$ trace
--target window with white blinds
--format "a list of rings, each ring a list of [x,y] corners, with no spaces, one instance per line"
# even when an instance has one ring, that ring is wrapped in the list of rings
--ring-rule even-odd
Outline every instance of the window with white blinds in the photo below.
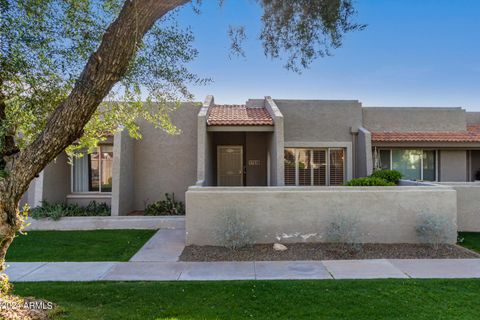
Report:
[[[285,181],[285,185],[296,185],[296,160],[295,151],[291,149],[285,149],[284,152],[284,169]]]
[[[285,185],[310,186],[343,185],[345,181],[345,154],[344,149],[335,149],[331,148],[327,149],[313,148],[286,148],[284,151],[284,161]]]

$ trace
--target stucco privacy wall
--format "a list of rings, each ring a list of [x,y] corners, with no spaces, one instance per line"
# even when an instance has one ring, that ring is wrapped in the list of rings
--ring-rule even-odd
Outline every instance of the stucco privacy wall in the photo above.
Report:
[[[467,152],[464,150],[440,150],[439,155],[439,175],[440,181],[445,182],[452,182],[467,181]]]
[[[186,218],[187,244],[204,245],[219,245],[217,235],[221,230],[225,215],[238,213],[254,230],[256,243],[319,241],[327,241],[328,226],[339,216],[346,217],[347,221],[358,220],[356,225],[361,235],[358,241],[368,243],[412,243],[419,242],[416,232],[416,227],[419,222],[419,215],[426,212],[448,218],[454,229],[448,236],[448,243],[456,243],[456,191],[448,187],[438,186],[431,187],[423,186],[419,187],[265,187],[224,188],[190,187],[186,194]]]
[[[379,131],[396,131],[400,132],[405,131],[459,131],[466,130],[466,113],[464,109],[460,108],[441,108],[399,107],[363,107],[363,126],[372,132]]]
[[[144,122],[140,122],[142,138],[134,142],[134,163],[133,167],[134,185],[134,210],[143,210],[146,204],[154,202],[164,198],[165,193],[175,193],[175,198],[183,201],[187,187],[196,183],[197,173],[197,117],[200,107],[192,103],[183,103],[180,107],[171,113],[172,122],[182,131],[176,135],[169,134]]]
[[[451,183],[443,184],[451,187],[457,191],[457,217],[458,231],[480,232],[480,183],[466,183]]]

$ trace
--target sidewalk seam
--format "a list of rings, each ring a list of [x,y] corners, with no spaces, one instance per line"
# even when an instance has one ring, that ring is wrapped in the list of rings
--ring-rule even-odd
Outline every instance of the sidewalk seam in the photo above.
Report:
[[[122,262],[113,262],[112,266],[106,270],[103,274],[99,276],[98,280],[104,280],[104,279],[109,272],[116,266],[120,263]]]
[[[16,281],[18,281],[26,277],[35,271],[48,264],[50,262],[45,262],[41,264],[41,265],[27,273],[18,278]]]

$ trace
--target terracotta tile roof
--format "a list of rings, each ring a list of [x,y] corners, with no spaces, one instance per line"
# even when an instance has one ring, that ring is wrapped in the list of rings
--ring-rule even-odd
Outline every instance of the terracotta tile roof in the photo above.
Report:
[[[467,125],[467,131],[445,132],[372,132],[372,142],[480,142],[480,125]]]
[[[209,108],[209,112],[207,122],[208,126],[252,126],[273,125],[273,120],[268,112],[265,108],[251,108],[244,105],[215,105]]]

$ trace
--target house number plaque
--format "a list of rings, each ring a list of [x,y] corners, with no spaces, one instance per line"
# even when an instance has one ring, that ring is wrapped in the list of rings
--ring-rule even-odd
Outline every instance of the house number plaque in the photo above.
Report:
[[[261,165],[261,161],[259,160],[248,160],[248,165],[251,166],[259,166]]]

